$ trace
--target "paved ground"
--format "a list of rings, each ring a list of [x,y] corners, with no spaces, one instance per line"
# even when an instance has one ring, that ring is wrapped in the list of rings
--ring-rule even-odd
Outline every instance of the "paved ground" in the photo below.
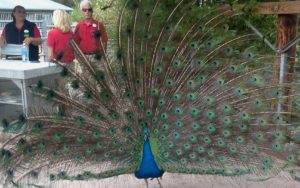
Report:
[[[288,174],[283,174],[279,177],[275,178],[262,182],[245,181],[245,178],[240,177],[238,178],[218,177],[210,176],[190,175],[186,175],[170,174],[166,173],[161,181],[163,188],[300,188],[300,182],[288,179],[286,176]],[[49,187],[54,188],[145,188],[146,186],[144,180],[140,180],[136,179],[133,175],[124,175],[116,177],[106,179],[99,181],[77,182],[64,181],[57,183]],[[159,188],[158,182],[155,180],[149,180],[149,188]]]
[[[237,177],[233,178],[229,177],[211,176],[191,175],[179,174],[175,174],[165,173],[163,177],[160,181],[163,187],[164,188],[300,188],[300,182],[291,179],[289,174],[283,173],[279,174],[278,176],[262,182],[249,181],[244,177]],[[45,186],[45,188],[147,188],[144,180],[135,179],[134,175],[121,175],[119,176],[105,179],[96,181],[97,180],[89,181],[61,181],[55,182],[50,186]],[[152,180],[148,180],[149,184],[149,188],[159,188],[159,185],[156,179]],[[0,188],[4,188],[1,184]]]

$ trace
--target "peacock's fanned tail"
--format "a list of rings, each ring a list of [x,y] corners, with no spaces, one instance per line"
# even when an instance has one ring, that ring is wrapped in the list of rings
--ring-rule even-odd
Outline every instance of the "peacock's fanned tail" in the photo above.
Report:
[[[260,179],[271,177],[284,170],[289,171],[293,177],[299,166],[299,148],[300,136],[297,110],[297,106],[291,105],[300,95],[294,88],[298,87],[297,82],[277,84],[273,81],[273,63],[277,57],[271,52],[259,48],[260,44],[255,35],[246,29],[241,31],[236,28],[240,15],[232,12],[230,5],[202,10],[194,1],[180,0],[164,4],[162,0],[125,0],[120,8],[120,15],[116,27],[118,34],[117,38],[109,44],[108,50],[100,52],[92,61],[82,53],[74,41],[70,41],[81,67],[80,71],[73,65],[64,65],[57,62],[62,68],[61,88],[50,88],[39,82],[31,86],[32,94],[45,99],[52,108],[31,109],[31,113],[25,117],[21,116],[15,123],[3,122],[4,132],[14,132],[14,136],[2,144],[0,174],[1,182],[8,184],[25,185],[45,185],[55,180],[79,180],[98,179],[137,172],[143,157],[144,127],[149,131],[149,141],[155,161],[159,168],[165,172],[194,174],[232,176],[245,175]],[[293,91],[286,95],[287,88]]]

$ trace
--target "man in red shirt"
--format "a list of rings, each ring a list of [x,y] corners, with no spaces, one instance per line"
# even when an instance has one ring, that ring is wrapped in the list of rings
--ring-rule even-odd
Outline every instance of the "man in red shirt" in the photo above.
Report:
[[[98,62],[97,66],[100,70],[104,70],[103,62],[103,52],[106,51],[108,38],[105,28],[102,22],[93,19],[93,10],[91,2],[88,0],[83,0],[80,4],[80,9],[83,16],[83,20],[76,25],[74,37],[75,42],[79,45],[79,47],[86,56],[91,62]],[[75,67],[76,71],[80,73],[83,71],[80,62],[75,61]],[[101,57],[101,61],[99,62]]]
[[[84,54],[94,54],[98,52],[98,51],[105,50],[106,50],[106,47],[108,39],[107,32],[106,34],[105,28],[102,22],[97,21],[93,19],[93,11],[91,2],[87,0],[83,0],[80,4],[80,9],[83,16],[83,20],[77,24],[75,31],[75,40]],[[101,45],[100,44],[99,38],[101,39],[104,49],[102,49]],[[100,34],[100,37],[96,37],[99,36]]]

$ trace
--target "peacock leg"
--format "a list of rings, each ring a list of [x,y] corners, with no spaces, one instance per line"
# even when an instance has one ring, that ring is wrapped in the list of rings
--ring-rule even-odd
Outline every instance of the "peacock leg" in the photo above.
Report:
[[[144,179],[146,184],[146,188],[150,188],[148,186],[148,180],[146,179]]]
[[[158,182],[160,188],[164,188],[163,187],[158,178],[156,178]]]

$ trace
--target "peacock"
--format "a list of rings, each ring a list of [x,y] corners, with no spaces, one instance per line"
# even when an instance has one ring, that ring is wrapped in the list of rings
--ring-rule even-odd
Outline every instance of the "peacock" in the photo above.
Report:
[[[199,7],[195,1],[179,0],[164,2],[160,0],[120,0],[120,14],[115,25],[117,32],[116,40],[110,42],[108,50],[100,50],[96,56],[97,62],[92,61],[84,55],[72,39],[70,43],[81,66],[81,72],[72,64],[63,64],[57,59],[57,64],[61,69],[61,87],[50,88],[40,81],[30,86],[32,95],[47,102],[44,108],[33,109],[26,115],[20,115],[18,120],[11,122],[3,119],[2,128],[4,132],[14,134],[1,145],[0,164],[0,180],[3,185],[21,187],[40,187],[50,185],[60,180],[81,181],[98,180],[125,174],[131,174],[139,179],[144,179],[148,188],[148,179],[157,179],[160,187],[164,187],[160,179],[166,173],[176,173],[235,177],[246,176],[256,180],[262,180],[275,176],[283,171],[288,172],[291,178],[295,178],[300,162],[300,133],[297,100],[299,96],[297,81],[279,83],[273,80],[274,63],[278,57],[266,48],[257,36],[246,27],[238,30],[237,24],[243,23],[240,12],[232,11],[232,6]],[[100,31],[94,33],[94,38],[101,38]],[[100,46],[104,49],[100,39]]]

